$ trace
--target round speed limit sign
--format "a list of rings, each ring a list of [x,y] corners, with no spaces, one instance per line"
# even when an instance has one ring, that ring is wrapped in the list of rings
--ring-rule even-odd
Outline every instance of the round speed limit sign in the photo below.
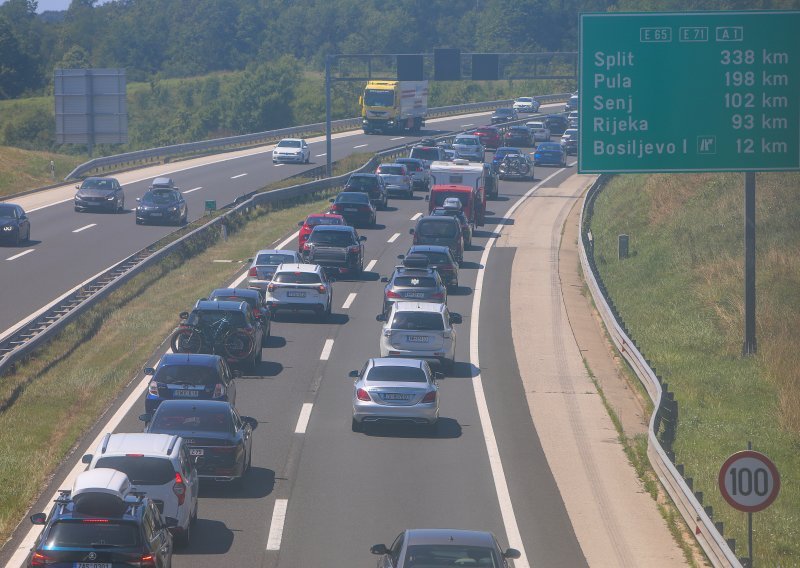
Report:
[[[764,455],[755,451],[747,450],[735,453],[726,460],[719,473],[719,485],[722,495],[731,506],[738,510],[746,512],[756,512],[767,508],[777,497],[780,487],[780,479],[777,469],[772,461]]]

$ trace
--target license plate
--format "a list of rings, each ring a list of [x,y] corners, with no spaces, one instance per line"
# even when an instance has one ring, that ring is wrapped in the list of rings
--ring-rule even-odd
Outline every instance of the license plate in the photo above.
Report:
[[[149,216],[154,217],[158,217],[162,216],[162,213],[160,212],[153,212],[149,214],[151,215]]]
[[[304,298],[306,297],[306,292],[296,291],[287,291],[287,297]]]
[[[112,563],[106,563],[84,562],[73,563],[74,568],[112,568]]]
[[[345,206],[344,211],[352,212],[356,212],[359,210],[356,208],[350,207],[346,207]]]
[[[426,343],[430,340],[428,336],[423,336],[407,335],[406,337],[408,342],[421,343]]]
[[[409,292],[405,294],[405,297],[410,298],[424,298],[424,293],[416,292]]]
[[[383,396],[384,400],[403,400],[403,401],[411,399],[411,395],[396,393],[384,393]]]
[[[195,390],[176,390],[172,392],[174,392],[174,396],[179,397],[198,397],[198,395],[199,391]]]
[[[204,449],[193,448],[189,448],[189,455],[192,456],[203,456],[204,454]]]

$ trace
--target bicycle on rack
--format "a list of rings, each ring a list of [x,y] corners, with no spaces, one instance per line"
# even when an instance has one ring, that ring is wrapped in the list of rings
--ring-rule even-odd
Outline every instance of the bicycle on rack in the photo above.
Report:
[[[238,330],[226,316],[215,321],[203,324],[199,313],[195,319],[201,323],[189,323],[190,316],[185,312],[179,315],[184,320],[171,338],[171,346],[174,353],[212,353],[235,359],[244,359],[251,353],[253,340],[249,335]]]
[[[532,169],[530,163],[522,156],[518,154],[507,154],[498,167],[498,172],[501,179],[509,177],[514,177],[527,178],[532,176]]]

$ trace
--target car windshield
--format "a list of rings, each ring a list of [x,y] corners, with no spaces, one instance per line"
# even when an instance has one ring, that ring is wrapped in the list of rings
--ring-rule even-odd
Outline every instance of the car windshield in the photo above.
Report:
[[[364,94],[364,105],[369,106],[392,106],[394,103],[394,92],[392,91],[385,90],[365,89]]]
[[[458,138],[454,140],[454,145],[475,146],[479,145],[478,144],[478,140],[474,138]]]
[[[113,184],[112,180],[108,179],[96,178],[90,178],[83,181],[81,185],[81,189],[94,189],[109,190],[113,189]]]
[[[169,459],[160,457],[133,456],[115,456],[101,457],[94,467],[113,469],[125,473],[133,485],[163,485],[175,479],[175,472],[172,464]]]
[[[380,174],[396,175],[400,176],[404,174],[403,167],[401,166],[380,166]]]
[[[351,192],[341,193],[336,197],[335,203],[348,203],[359,204],[364,205],[369,204],[369,197],[363,193]]]
[[[153,190],[147,192],[142,198],[143,202],[158,204],[166,204],[171,203],[177,200],[174,192],[170,190]]]
[[[273,277],[273,282],[289,284],[320,284],[321,282],[319,275],[315,273],[303,272],[281,272]]]
[[[167,403],[163,403],[155,413],[151,427],[151,431],[178,431],[182,430],[197,431],[220,432],[230,433],[234,431],[231,414],[226,406],[219,406],[207,407],[200,405],[196,406],[192,403],[187,405],[173,406],[167,406]]]
[[[11,206],[0,205],[0,218],[16,218],[15,208]]]
[[[418,367],[396,366],[377,366],[371,368],[366,377],[366,381],[379,382],[427,382],[427,378],[424,371]]]
[[[410,153],[410,157],[430,161],[434,161],[439,159],[439,153],[438,149],[433,148],[417,147],[412,148]]]
[[[266,253],[264,254],[259,254],[256,259],[256,265],[261,266],[276,266],[285,263],[297,262],[293,255],[270,253]]]
[[[219,323],[224,320],[233,327],[245,327],[244,314],[237,310],[195,310],[190,314],[187,324],[195,326],[208,326]]]
[[[533,99],[529,97],[521,97],[517,99],[517,102],[532,102]]]
[[[351,177],[347,183],[347,186],[353,188],[366,188],[371,189],[377,187],[378,182],[376,178],[356,177]]]
[[[305,223],[308,227],[314,227],[320,225],[342,225],[342,219],[338,217],[308,217]]]
[[[286,148],[300,148],[301,146],[301,141],[297,140],[283,140],[278,143],[277,147]]]
[[[504,109],[497,109],[495,112],[496,115],[512,115],[514,110],[510,109],[502,108]]]
[[[403,330],[428,331],[440,331],[444,330],[444,323],[441,313],[419,312],[396,312],[390,326],[392,329]]]
[[[403,566],[412,566],[416,568],[435,568],[477,566],[488,568],[499,568],[500,564],[494,551],[490,548],[483,547],[442,544],[432,545],[412,545],[408,546]]]
[[[343,247],[348,246],[354,243],[354,238],[351,232],[343,231],[326,231],[314,230],[308,240],[309,243],[339,247]]]
[[[414,254],[421,254],[426,256],[429,260],[429,264],[450,264],[451,260],[448,254],[443,252],[425,251],[415,251]]]
[[[400,287],[430,288],[436,287],[436,281],[433,277],[413,276],[397,276],[394,280],[394,285]]]
[[[47,544],[48,549],[62,548],[90,548],[97,547],[124,548],[135,547],[139,545],[139,531],[137,526],[132,523],[110,521],[101,523],[95,522],[90,523],[79,520],[69,520],[54,523],[47,535]]]
[[[178,364],[180,365],[170,365],[160,366],[156,371],[153,380],[159,383],[168,384],[185,384],[211,386],[221,382],[215,367],[202,365]]]
[[[423,237],[443,237],[452,238],[457,235],[457,226],[455,222],[434,221],[424,221],[418,224],[416,233]]]

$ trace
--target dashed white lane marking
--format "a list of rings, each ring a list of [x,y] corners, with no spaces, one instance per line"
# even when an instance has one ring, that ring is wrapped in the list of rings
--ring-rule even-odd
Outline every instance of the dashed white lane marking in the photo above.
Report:
[[[357,295],[355,292],[349,294],[342,306],[342,309],[349,309],[355,299]]]
[[[8,260],[13,260],[17,259],[34,251],[36,249],[29,249],[22,252],[7,258],[5,259]]]
[[[368,144],[363,144],[361,145],[357,145],[352,148],[356,149],[361,148],[368,146]]]
[[[392,243],[396,241],[400,236],[400,233],[394,233],[387,241],[387,243]]]
[[[230,179],[235,179],[243,177],[249,174],[245,173],[242,173],[231,177]]]
[[[285,165],[284,163],[279,163],[277,164],[273,164],[274,167],[281,167]]]
[[[182,193],[184,194],[188,194],[199,190],[202,189],[202,186],[187,190]]]
[[[378,260],[374,259],[370,261],[365,268],[366,271],[371,271],[374,267],[376,265],[377,261]]]
[[[398,137],[390,138],[391,142],[392,141],[400,140],[406,138],[403,136]]]
[[[295,429],[295,433],[301,434],[305,434],[310,417],[313,406],[313,403],[303,403],[300,414]]]
[[[92,223],[72,231],[74,233],[78,233],[90,228],[96,226],[96,223]]]
[[[334,343],[334,339],[326,339],[324,346],[320,355],[320,360],[325,361],[329,359]]]
[[[314,156],[316,157],[323,157],[327,155],[327,151],[326,153],[322,153],[317,155]]]
[[[464,128],[468,127],[473,125],[475,123],[470,123],[468,124],[462,124],[461,127]]]
[[[280,550],[284,525],[288,506],[288,499],[276,499],[272,516],[266,549],[268,551],[275,551]]]
[[[420,211],[410,218],[410,220],[414,221],[422,217],[422,213]]]

